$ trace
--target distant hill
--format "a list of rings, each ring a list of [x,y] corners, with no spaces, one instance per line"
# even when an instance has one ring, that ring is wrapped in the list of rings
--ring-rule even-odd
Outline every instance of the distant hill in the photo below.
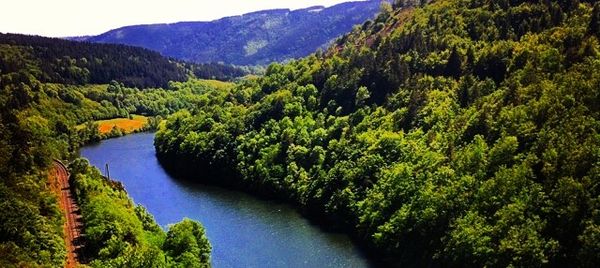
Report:
[[[169,81],[186,81],[191,75],[200,78],[211,78],[225,80],[245,75],[245,71],[232,66],[212,63],[208,64],[192,64],[165,57],[156,52],[143,48],[124,45],[108,44],[97,44],[86,42],[78,42],[52,38],[14,34],[0,34],[0,74],[18,70],[24,68],[32,70],[39,80],[45,82],[72,84],[104,84],[114,80],[118,81],[127,86],[140,88],[157,87],[167,87]]]
[[[228,17],[209,22],[185,22],[170,24],[161,24],[129,26],[113,30],[97,36],[89,37],[77,37],[77,39],[100,43],[114,43],[138,46],[158,51],[164,55],[188,61],[199,62],[222,62],[239,65],[267,64],[274,61],[279,61],[306,56],[320,48],[325,47],[333,40],[339,36],[350,31],[352,27],[374,17],[378,13],[381,0],[342,3],[328,8],[317,6],[299,10],[279,9],[254,12],[239,16]]]

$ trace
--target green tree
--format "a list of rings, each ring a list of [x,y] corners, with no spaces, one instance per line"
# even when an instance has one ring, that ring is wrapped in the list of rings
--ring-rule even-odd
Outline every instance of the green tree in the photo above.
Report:
[[[183,221],[169,227],[166,239],[163,246],[168,255],[172,257],[177,264],[181,267],[210,267],[210,255],[211,247],[205,234],[204,228],[198,223],[189,219],[184,219]]]

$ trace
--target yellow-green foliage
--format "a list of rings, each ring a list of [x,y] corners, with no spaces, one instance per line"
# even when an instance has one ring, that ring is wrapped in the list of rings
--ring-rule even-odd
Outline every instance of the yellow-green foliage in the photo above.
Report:
[[[264,78],[243,81],[224,95],[208,94],[204,105],[191,112],[174,114],[161,127],[155,138],[156,149],[163,162],[182,173],[213,172],[214,181],[289,200],[324,222],[350,230],[391,264],[396,266],[505,267],[573,266],[592,267],[600,263],[600,137],[600,4],[595,1],[519,1],[441,0],[422,7],[397,8],[405,3],[428,2],[407,0],[343,37],[327,51],[285,65],[275,64],[268,67]]]
[[[89,266],[96,267],[208,267],[210,263],[210,253],[211,247],[204,233],[203,227],[198,223],[187,219],[170,227],[167,234],[155,223],[153,218],[143,207],[134,205],[120,184],[108,180],[104,177],[84,159],[78,159],[69,166],[72,173],[71,177],[78,203],[80,204],[85,227],[86,240],[85,255],[92,260]]]
[[[52,159],[66,159],[77,154],[77,149],[84,143],[101,139],[97,126],[92,121],[119,117],[128,118],[131,113],[138,113],[156,118],[148,118],[148,125],[154,127],[160,120],[160,116],[164,116],[181,109],[191,109],[203,101],[196,96],[213,89],[208,84],[200,85],[196,92],[183,88],[142,90],[126,88],[121,84],[114,82],[107,85],[91,85],[83,86],[43,83],[39,80],[47,78],[36,63],[40,59],[35,57],[30,48],[0,44],[0,212],[0,267],[36,267],[40,266],[59,267],[65,265],[65,244],[62,226],[62,215],[58,209],[57,200],[48,188]],[[156,260],[161,257],[160,246],[165,234],[155,235],[160,228],[152,228],[152,232],[142,231],[130,212],[144,211],[123,204],[128,201],[123,192],[113,192],[117,195],[102,195],[92,198],[91,207],[97,208],[100,213],[89,215],[89,220],[97,223],[101,218],[105,225],[92,231],[92,237],[99,239],[98,234],[103,234],[103,228],[121,226],[120,233],[143,237],[149,246],[139,247],[123,247],[123,252],[117,252],[126,244],[113,240],[102,254],[123,254],[130,257],[129,261],[141,264],[142,259]],[[133,116],[134,120],[145,121],[143,117]],[[78,124],[84,124],[83,128],[77,129]],[[121,133],[107,133],[111,135]]]
[[[234,86],[234,84],[230,82],[226,82],[217,80],[203,80],[201,79],[197,81],[201,84],[207,85],[209,87],[218,89],[222,90]]]

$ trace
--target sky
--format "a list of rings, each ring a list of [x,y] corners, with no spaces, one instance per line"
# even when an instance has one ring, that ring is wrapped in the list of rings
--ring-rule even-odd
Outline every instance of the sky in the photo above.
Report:
[[[2,11],[0,17],[0,32],[31,34],[54,37],[96,35],[120,27],[129,25],[159,23],[170,23],[182,21],[208,21],[228,16],[239,15],[250,12],[267,9],[282,8],[298,9],[318,5],[329,6],[351,0],[2,0]]]

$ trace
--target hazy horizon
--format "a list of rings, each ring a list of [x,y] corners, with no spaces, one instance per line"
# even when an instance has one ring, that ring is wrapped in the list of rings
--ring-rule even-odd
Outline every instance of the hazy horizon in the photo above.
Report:
[[[131,25],[171,23],[191,21],[209,21],[225,17],[239,15],[262,10],[285,8],[294,10],[315,6],[330,6],[345,2],[363,1],[359,0],[280,0],[248,1],[221,0],[217,2],[202,0],[177,0],[173,1],[155,0],[107,0],[100,2],[96,2],[77,0],[57,0],[51,1],[29,0],[19,0],[3,4],[7,13],[0,17],[0,33],[14,33],[55,37],[68,37],[97,35],[113,29]]]

